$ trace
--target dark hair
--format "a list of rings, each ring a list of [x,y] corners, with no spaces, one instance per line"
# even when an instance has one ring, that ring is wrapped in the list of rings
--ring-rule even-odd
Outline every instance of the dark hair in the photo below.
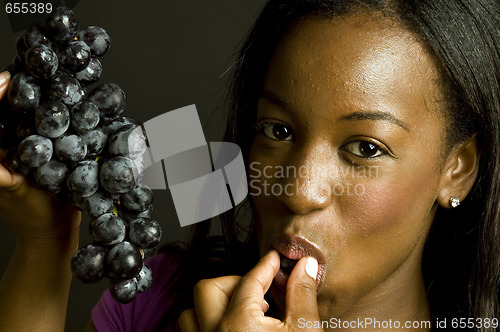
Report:
[[[448,317],[495,318],[500,310],[498,301],[500,277],[500,206],[499,202],[500,134],[499,124],[500,114],[500,17],[499,2],[494,0],[306,0],[270,0],[261,13],[243,45],[234,66],[234,75],[228,100],[229,110],[225,140],[236,143],[241,147],[246,162],[253,134],[249,126],[255,119],[256,109],[270,58],[282,36],[295,24],[305,17],[312,16],[331,19],[356,10],[379,11],[394,19],[423,42],[435,59],[442,76],[441,86],[445,97],[448,126],[447,142],[450,148],[469,139],[477,132],[482,153],[478,178],[471,193],[456,211],[439,208],[424,249],[423,268],[432,314],[438,318]],[[241,226],[235,220],[239,209],[224,215],[222,219],[223,241],[226,250],[220,257],[227,263],[221,272],[243,273],[250,268],[258,254],[251,223],[246,238],[241,241]],[[210,223],[206,221],[195,226],[191,244],[190,258],[199,259],[200,252],[206,252]],[[207,277],[198,273],[197,278]],[[246,262],[241,256],[247,254]]]

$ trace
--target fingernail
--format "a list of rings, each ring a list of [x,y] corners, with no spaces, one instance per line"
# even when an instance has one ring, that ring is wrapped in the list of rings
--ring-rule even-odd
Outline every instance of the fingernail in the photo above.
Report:
[[[1,73],[0,74],[0,87],[2,87],[10,80],[11,76],[11,75],[9,71],[5,71]]]
[[[269,309],[270,307],[268,302],[264,299],[263,306],[263,312],[266,313]]]
[[[318,263],[316,259],[312,257],[308,257],[307,260],[305,269],[307,274],[312,278],[316,280],[316,279],[318,272]]]

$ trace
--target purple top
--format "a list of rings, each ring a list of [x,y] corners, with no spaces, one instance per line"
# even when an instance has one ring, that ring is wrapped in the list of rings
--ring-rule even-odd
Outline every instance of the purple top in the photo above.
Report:
[[[138,294],[132,302],[127,304],[121,304],[114,300],[110,294],[109,290],[106,290],[97,304],[92,311],[92,320],[94,325],[98,332],[104,331],[109,332],[125,332],[139,331],[143,332],[152,331],[177,331],[177,318],[175,312],[175,304],[183,292],[179,292],[182,288],[182,275],[178,273],[182,258],[178,255],[174,255],[166,253],[160,253],[147,260],[147,264],[152,268],[153,274],[153,284],[151,289],[142,294]]]

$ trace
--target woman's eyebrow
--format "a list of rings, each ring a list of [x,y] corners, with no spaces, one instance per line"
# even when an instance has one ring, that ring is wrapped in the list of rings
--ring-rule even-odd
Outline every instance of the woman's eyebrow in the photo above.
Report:
[[[275,104],[279,106],[284,110],[292,110],[292,106],[286,102],[281,98],[274,93],[264,88],[261,94],[261,97],[265,98]]]
[[[399,119],[389,112],[381,111],[357,111],[341,117],[339,121],[352,121],[375,120],[381,120],[390,122],[399,126],[405,130],[409,132],[410,131],[409,127],[406,123]],[[279,106],[284,110],[292,110],[292,106],[274,93],[264,88],[260,96],[264,98]]]
[[[372,120],[381,120],[388,121],[397,125],[409,132],[410,131],[409,127],[406,123],[401,120],[397,118],[392,114],[388,112],[380,111],[361,111],[357,112],[354,112],[340,118],[340,121],[349,121],[356,120],[354,121]]]

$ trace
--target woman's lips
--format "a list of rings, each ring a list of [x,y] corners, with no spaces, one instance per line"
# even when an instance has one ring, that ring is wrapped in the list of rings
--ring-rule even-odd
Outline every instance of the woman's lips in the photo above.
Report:
[[[297,235],[289,235],[283,234],[274,238],[271,244],[271,248],[277,250],[280,255],[280,269],[274,279],[273,284],[281,293],[286,293],[286,288],[291,269],[294,264],[303,257],[314,257],[318,262],[318,274],[316,278],[317,290],[319,294],[325,277],[326,267],[326,258],[322,251],[315,245],[304,237]]]

